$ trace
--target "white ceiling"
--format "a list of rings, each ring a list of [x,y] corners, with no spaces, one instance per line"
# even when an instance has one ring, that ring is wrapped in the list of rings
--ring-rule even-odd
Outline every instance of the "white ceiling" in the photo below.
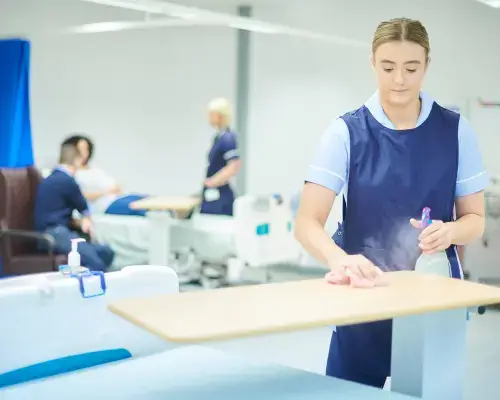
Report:
[[[494,8],[499,8],[500,10],[500,0],[476,0],[479,1],[479,2]]]
[[[189,6],[178,2],[174,3],[162,0],[70,0],[82,3],[112,7],[119,9],[139,11],[142,16],[142,22],[136,19],[119,21],[114,20],[75,26],[68,28],[63,32],[82,34],[129,30],[134,29],[148,29],[177,26],[216,26],[250,31],[263,34],[272,34],[292,36],[324,41],[339,45],[361,47],[369,47],[370,44],[338,36],[328,35],[317,32],[272,23],[265,21],[236,16],[232,6],[230,10],[216,11],[206,8],[193,7],[194,0],[183,0],[189,2]],[[237,3],[233,0],[221,0],[229,2]],[[274,0],[283,3],[285,0]],[[156,16],[151,19],[151,15]]]
[[[271,5],[276,6],[288,6],[292,3],[297,2],[303,2],[308,0],[173,0],[173,2],[184,5],[209,9],[215,9],[219,7],[231,7],[235,8],[241,5],[248,5],[252,6],[263,5],[267,6]],[[165,0],[159,0],[162,1],[167,1]]]
[[[293,26],[285,26],[263,21],[250,20],[236,17],[236,9],[238,5],[245,4],[269,8],[289,8],[299,4],[303,6],[308,0],[144,0],[0,0],[0,10],[8,13],[9,17],[0,27],[0,34],[6,32],[10,33],[43,34],[58,32],[68,32],[68,27],[74,30],[70,32],[87,33],[93,31],[104,31],[136,29],[154,29],[172,27],[200,25],[244,29],[262,33],[298,36],[342,45],[367,47],[368,44],[342,37],[324,34],[311,26],[311,30],[297,29]],[[60,15],[57,19],[50,18],[50,25],[42,22],[49,16]],[[461,0],[479,2],[500,2],[500,0]],[[146,19],[147,10],[160,12]],[[322,1],[326,3],[334,0],[314,0],[316,8]],[[123,23],[119,29],[108,22],[116,23],[117,21]],[[188,16],[192,14],[196,18],[182,18]],[[12,29],[20,30],[13,33]],[[25,13],[28,8],[31,13]],[[89,27],[88,24],[98,24]],[[189,7],[195,7],[194,11]],[[36,18],[32,22],[31,17]]]
[[[175,3],[191,6],[206,8],[228,7],[229,6],[236,7],[243,4],[254,5],[263,5],[267,6],[271,5],[276,6],[285,6],[291,3],[296,2],[304,2],[308,0],[174,0]],[[480,2],[495,8],[500,8],[500,0],[470,0]],[[164,1],[166,0],[159,0]]]

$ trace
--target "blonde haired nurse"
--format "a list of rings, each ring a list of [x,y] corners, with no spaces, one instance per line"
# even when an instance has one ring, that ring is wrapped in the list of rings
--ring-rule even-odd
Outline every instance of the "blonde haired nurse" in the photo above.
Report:
[[[429,64],[430,45],[427,31],[419,21],[403,18],[399,18],[380,23],[375,33],[372,45],[372,64],[377,80],[378,90],[363,106],[336,119],[323,135],[303,189],[296,222],[296,236],[303,246],[314,256],[335,271],[342,270],[371,281],[384,271],[413,269],[420,253],[445,252],[448,258],[451,277],[461,279],[463,275],[456,249],[456,245],[466,245],[480,238],[484,229],[484,190],[489,181],[482,162],[475,135],[468,122],[460,115],[441,106],[421,89]],[[378,322],[338,327],[332,335],[326,371],[327,375],[382,388],[390,373],[392,320]],[[346,187],[344,222],[335,238],[342,238],[335,243],[325,232],[323,227],[336,196]],[[424,207],[431,207],[432,224],[423,229],[417,221]],[[401,245],[402,237],[407,249],[417,250],[404,252],[393,250]]]
[[[206,178],[204,182],[203,197],[200,212],[207,214],[226,215],[230,216],[233,215],[233,205],[235,196],[230,182],[237,174],[241,167],[241,163],[240,156],[238,151],[236,133],[230,128],[231,120],[231,109],[229,101],[223,98],[216,98],[211,101],[208,106],[208,111],[209,123],[216,131],[208,157],[208,165],[206,173]]]

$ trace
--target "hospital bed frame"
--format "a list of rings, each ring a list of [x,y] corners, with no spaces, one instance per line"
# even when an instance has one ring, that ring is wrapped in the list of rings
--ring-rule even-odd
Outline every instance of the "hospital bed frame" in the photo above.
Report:
[[[161,204],[155,201],[155,208],[147,213],[147,217],[151,223],[151,246],[149,250],[149,263],[157,265],[165,264],[170,266],[178,273],[180,281],[184,283],[196,282],[207,288],[219,287],[243,283],[241,273],[250,269],[261,269],[259,282],[269,282],[272,278],[269,267],[280,263],[293,262],[298,263],[300,257],[298,244],[294,240],[292,230],[292,216],[288,205],[284,203],[282,198],[274,195],[251,196],[247,195],[236,198],[234,217],[200,214],[195,212],[190,220],[177,220],[168,212],[161,209]],[[226,238],[216,246],[213,237]],[[239,269],[241,279],[236,278]],[[213,228],[218,226],[219,232]]]
[[[243,283],[242,273],[251,269],[259,271],[258,281],[268,282],[271,278],[268,266],[292,262],[298,265],[300,260],[299,247],[293,236],[291,210],[281,197],[273,195],[254,196],[246,195],[236,199],[234,207],[235,211],[234,217],[200,214],[195,211],[190,219],[177,218],[189,213],[193,208],[197,209],[198,199],[188,198],[155,198],[140,200],[131,204],[132,208],[149,210],[146,217],[101,215],[94,217],[96,239],[111,246],[117,254],[117,263],[146,263],[154,265],[166,265],[172,267],[178,275],[181,283],[198,283],[205,287],[210,288]],[[124,236],[135,244],[141,242],[143,247],[137,254],[145,259],[124,260],[118,248],[130,256],[130,246],[123,242]]]

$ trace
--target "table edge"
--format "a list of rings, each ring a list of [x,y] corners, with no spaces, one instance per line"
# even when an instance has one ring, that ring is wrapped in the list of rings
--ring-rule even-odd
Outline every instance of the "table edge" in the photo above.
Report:
[[[466,301],[458,302],[453,306],[443,306],[438,304],[428,307],[424,311],[420,310],[390,312],[386,311],[378,314],[373,318],[365,318],[361,319],[354,316],[347,316],[344,318],[318,320],[313,323],[298,323],[286,326],[276,326],[266,329],[253,329],[237,333],[232,332],[197,336],[182,336],[166,334],[160,330],[129,315],[116,306],[112,303],[108,305],[108,309],[112,312],[139,327],[162,338],[167,341],[175,343],[194,344],[207,342],[231,340],[255,336],[259,336],[305,330],[324,328],[330,326],[340,326],[361,323],[373,322],[396,318],[446,311],[454,310],[463,308],[465,310],[470,307],[481,306],[486,306],[499,303],[499,298],[490,297],[475,301]]]

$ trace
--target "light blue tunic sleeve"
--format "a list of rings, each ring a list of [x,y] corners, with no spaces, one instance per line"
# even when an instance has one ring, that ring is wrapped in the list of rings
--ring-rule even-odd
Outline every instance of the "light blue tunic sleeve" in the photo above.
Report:
[[[472,194],[484,190],[489,184],[490,180],[489,176],[484,167],[476,135],[469,122],[462,116],[460,118],[458,131],[459,149],[458,174],[457,173],[456,197],[460,197]]]
[[[334,120],[322,136],[312,163],[309,167],[306,181],[323,186],[333,191],[338,195],[343,188],[348,178],[349,155],[350,145],[348,128],[343,119],[339,118]]]

